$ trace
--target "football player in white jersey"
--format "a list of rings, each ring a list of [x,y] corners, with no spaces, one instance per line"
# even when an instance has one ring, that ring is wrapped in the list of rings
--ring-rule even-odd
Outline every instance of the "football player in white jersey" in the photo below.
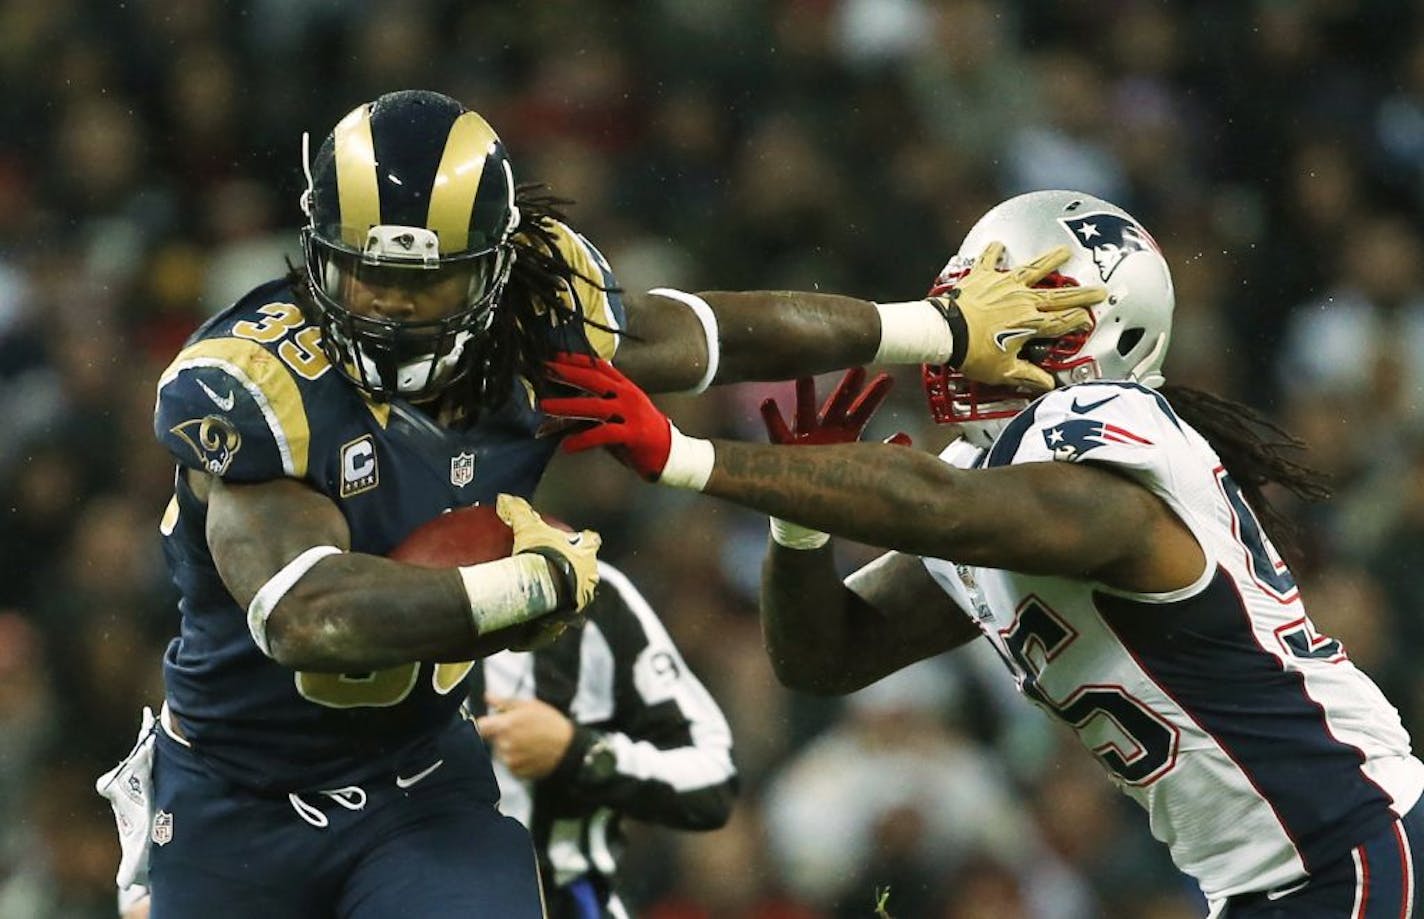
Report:
[[[1317,476],[1289,458],[1293,440],[1250,410],[1202,392],[1163,384],[1174,298],[1169,269],[1151,235],[1123,209],[1083,193],[1051,191],[1022,195],[997,205],[973,228],[931,292],[950,296],[979,252],[1009,268],[1054,245],[1068,245],[1072,254],[1043,284],[1106,286],[1091,329],[1049,341],[1027,341],[1010,327],[994,338],[1052,375],[1053,388],[1037,398],[1020,387],[978,385],[940,366],[924,368],[934,418],[960,424],[965,433],[938,457],[899,446],[855,442],[886,388],[853,370],[817,415],[811,382],[800,383],[795,425],[786,426],[774,404],[763,406],[773,446],[682,436],[637,388],[604,363],[568,360],[556,372],[590,395],[544,401],[545,410],[599,421],[566,443],[567,450],[610,444],[619,458],[652,481],[676,467],[676,482],[775,515],[761,598],[764,632],[777,673],[788,686],[816,693],[850,693],[908,664],[984,636],[995,647],[1029,698],[1071,726],[1120,789],[1147,808],[1151,826],[1221,917],[1404,917],[1413,913],[1424,846],[1424,770],[1393,707],[1336,642],[1313,629],[1292,575],[1266,532],[1280,523],[1260,492],[1270,482],[1312,498],[1325,494]],[[827,532],[893,550],[841,582],[827,544]]]

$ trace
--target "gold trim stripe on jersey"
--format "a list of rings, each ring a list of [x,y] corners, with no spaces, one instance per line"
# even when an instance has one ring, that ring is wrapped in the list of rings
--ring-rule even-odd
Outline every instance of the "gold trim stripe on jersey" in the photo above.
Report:
[[[428,212],[427,226],[438,235],[441,256],[461,252],[469,246],[469,226],[487,158],[498,141],[497,134],[477,112],[467,111],[456,118],[451,127],[433,184]]]
[[[362,105],[343,118],[334,128],[334,150],[342,241],[359,251],[364,249],[369,228],[381,224],[379,192],[369,105]]]
[[[310,431],[301,391],[286,366],[274,355],[255,342],[234,338],[219,338],[200,341],[180,352],[161,377],[158,386],[160,391],[186,369],[209,367],[220,369],[237,381],[258,405],[276,442],[286,475],[295,478],[304,478],[307,472],[310,440]]]
[[[604,326],[614,327],[618,325],[607,292],[592,283],[592,279],[603,280],[604,273],[588,246],[576,232],[560,221],[553,224],[553,236],[558,249],[575,272],[574,277],[560,288],[558,296],[570,313],[579,314]],[[615,333],[590,325],[584,325],[583,330],[596,357],[611,361],[618,347],[618,338]]]

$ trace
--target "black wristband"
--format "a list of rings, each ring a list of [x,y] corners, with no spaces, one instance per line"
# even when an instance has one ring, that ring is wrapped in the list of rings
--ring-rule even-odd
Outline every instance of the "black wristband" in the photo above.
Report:
[[[553,549],[545,547],[534,547],[524,551],[546,558],[558,575],[554,580],[557,593],[558,604],[553,612],[572,610],[576,607],[577,587],[576,573],[570,560],[563,554]]]
[[[947,361],[948,365],[956,370],[961,369],[967,352],[969,337],[967,324],[956,302],[959,290],[951,288],[942,295],[928,298],[928,302],[940,313],[950,331],[952,342],[951,353]]]

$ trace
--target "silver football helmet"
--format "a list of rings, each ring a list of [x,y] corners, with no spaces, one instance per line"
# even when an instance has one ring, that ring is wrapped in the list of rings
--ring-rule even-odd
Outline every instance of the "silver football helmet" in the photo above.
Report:
[[[1004,243],[1004,269],[1031,259],[1056,246],[1068,245],[1071,257],[1040,284],[1047,286],[1103,285],[1108,291],[1106,300],[1090,308],[1094,326],[1056,339],[1034,341],[1025,346],[1024,355],[1064,385],[1100,379],[1134,381],[1154,389],[1165,381],[1161,370],[1170,339],[1174,294],[1169,268],[1155,240],[1132,215],[1103,199],[1074,191],[1052,190],[1021,194],[994,207],[973,226],[930,290],[931,296],[953,288],[991,241]],[[1012,387],[978,384],[945,365],[924,365],[923,378],[933,417],[939,422],[960,424],[971,441],[988,447],[1007,420],[1022,410],[1036,394]]]

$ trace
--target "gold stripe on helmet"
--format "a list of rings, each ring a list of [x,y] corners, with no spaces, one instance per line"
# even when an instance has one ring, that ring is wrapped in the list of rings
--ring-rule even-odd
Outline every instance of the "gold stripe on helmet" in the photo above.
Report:
[[[380,203],[369,105],[362,105],[351,112],[338,123],[334,130],[334,148],[342,241],[358,250],[364,249],[369,228],[380,223]]]
[[[441,256],[457,253],[469,247],[469,228],[475,201],[488,156],[499,139],[493,129],[477,112],[469,111],[459,116],[452,125],[436,175],[431,193],[427,226],[437,233]]]

